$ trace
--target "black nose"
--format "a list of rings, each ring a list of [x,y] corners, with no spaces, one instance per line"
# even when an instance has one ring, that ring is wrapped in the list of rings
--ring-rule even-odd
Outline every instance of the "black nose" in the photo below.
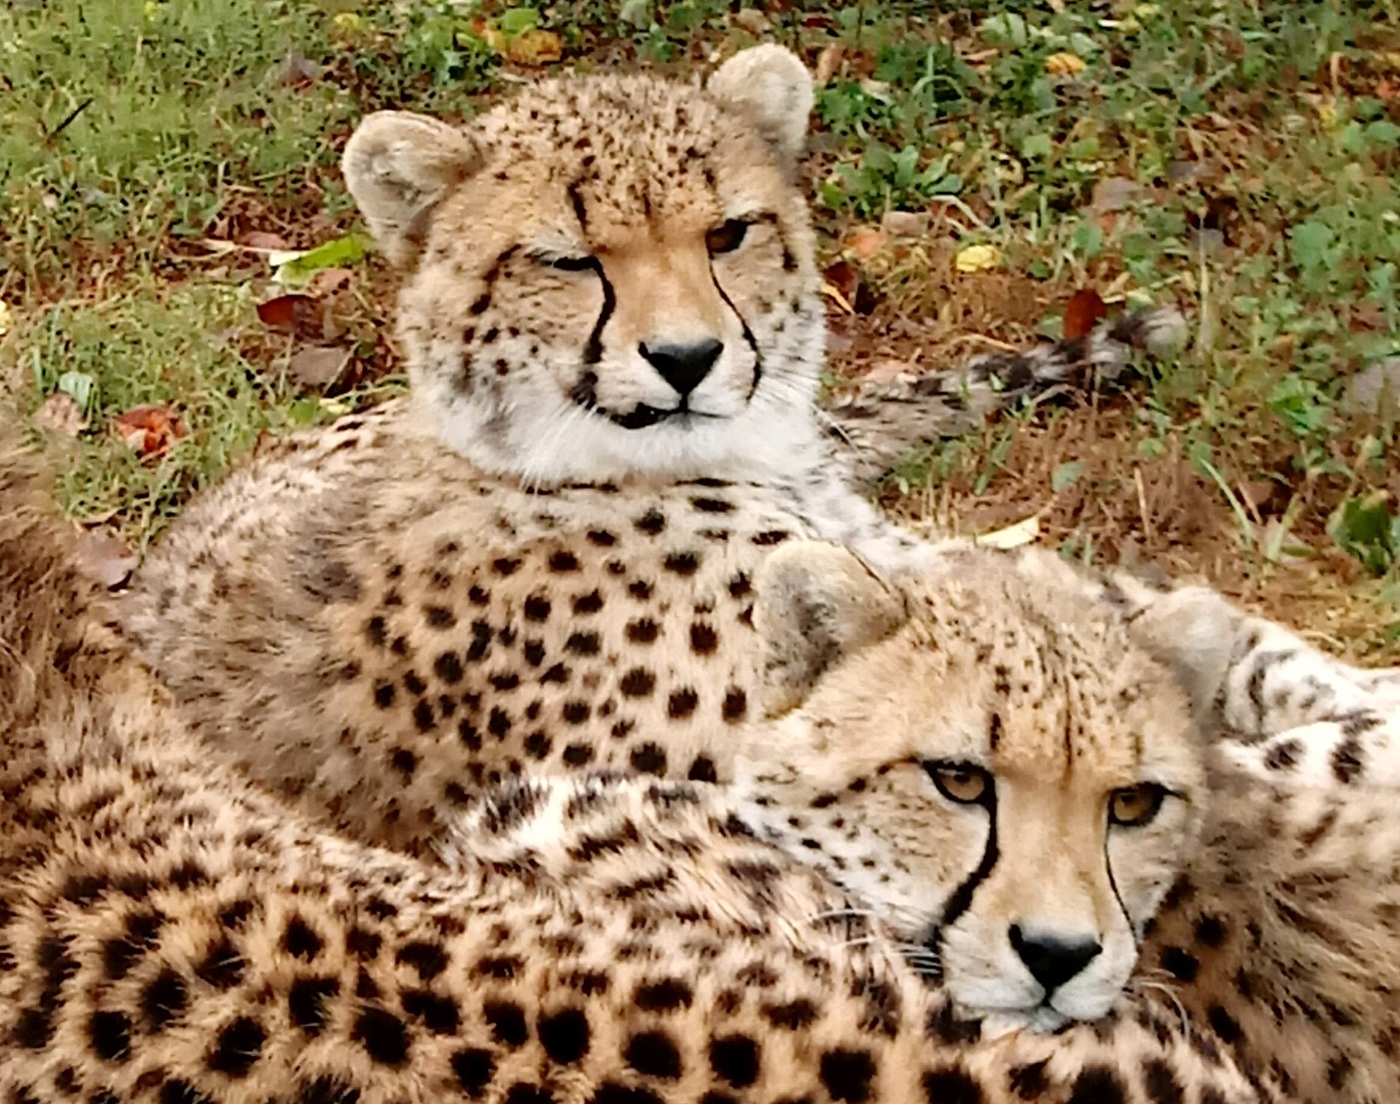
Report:
[[[1009,931],[1011,944],[1036,980],[1045,988],[1047,996],[1076,975],[1094,958],[1102,952],[1102,945],[1095,940],[1066,940],[1051,936],[1025,936],[1019,925],[1012,924]]]
[[[650,345],[642,343],[639,348],[645,359],[654,366],[660,375],[683,397],[689,395],[707,375],[723,349],[723,342],[710,338],[690,344],[664,344]]]

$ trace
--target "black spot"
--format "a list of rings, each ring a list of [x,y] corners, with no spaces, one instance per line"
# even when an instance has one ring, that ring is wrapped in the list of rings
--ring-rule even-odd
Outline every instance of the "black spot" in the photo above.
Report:
[[[1221,1041],[1228,1045],[1238,1042],[1242,1035],[1240,1026],[1228,1012],[1219,1004],[1210,1006],[1207,1012],[1207,1020],[1212,1030]]]
[[[1282,770],[1289,769],[1295,766],[1303,749],[1302,741],[1296,738],[1288,738],[1280,741],[1272,746],[1263,760],[1265,767],[1270,770]]]
[[[657,1093],[646,1089],[606,1082],[598,1088],[588,1104],[664,1104],[663,1097]]]
[[[487,726],[489,732],[498,740],[504,740],[511,730],[512,724],[508,714],[498,707],[492,707]]]
[[[1199,962],[1195,957],[1181,947],[1169,946],[1161,951],[1161,960],[1163,967],[1171,973],[1178,980],[1189,983],[1194,981],[1199,971]]]
[[[363,962],[377,957],[383,940],[380,934],[357,927],[351,929],[346,937],[346,949],[349,954]]]
[[[550,1092],[538,1085],[530,1083],[518,1082],[510,1086],[505,1095],[504,1104],[554,1104],[554,1099]]]
[[[663,561],[663,566],[666,570],[683,577],[693,576],[699,568],[700,561],[697,553],[688,551],[668,554]]]
[[[1219,948],[1223,943],[1228,933],[1225,925],[1221,919],[1215,916],[1207,914],[1202,916],[1196,923],[1194,932],[1196,940],[1210,948]]]
[[[1341,784],[1349,784],[1363,772],[1360,741],[1350,736],[1337,745],[1331,756],[1331,768],[1334,776]]]
[[[448,956],[442,947],[434,943],[423,941],[411,941],[400,948],[395,956],[397,964],[413,966],[423,982],[430,981],[444,971],[448,964]]]
[[[734,508],[733,504],[727,500],[705,497],[691,498],[691,506],[699,512],[723,514],[732,512]]]
[[[644,644],[653,643],[659,635],[660,629],[656,622],[650,618],[643,618],[628,622],[625,630],[628,640],[633,643]]]
[[[561,712],[562,717],[565,722],[572,725],[577,725],[585,723],[591,715],[591,706],[586,701],[566,701],[563,706]]]
[[[226,937],[212,947],[195,969],[196,974],[201,980],[218,989],[227,990],[237,985],[242,979],[245,967],[244,960]]]
[[[210,1098],[201,1093],[186,1081],[175,1079],[163,1081],[158,1096],[158,1104],[213,1104]]]
[[[715,763],[706,755],[698,755],[691,764],[687,776],[688,780],[710,783],[716,783],[718,779]]]
[[[661,533],[666,528],[666,519],[662,511],[653,506],[649,509],[634,522],[636,529],[648,535],[655,536]]]
[[[210,1069],[235,1078],[246,1076],[260,1056],[266,1037],[266,1032],[260,1024],[248,1017],[239,1017],[227,1025],[220,1033],[208,1063]]]
[[[401,1005],[405,1013],[421,1021],[428,1030],[438,1035],[452,1035],[457,1033],[460,1025],[459,1011],[455,1002],[450,998],[425,989],[411,989],[405,991],[401,998]]]
[[[413,752],[406,749],[397,749],[390,755],[390,762],[392,767],[409,778],[415,773],[418,761],[416,756]]]
[[[747,712],[747,700],[745,691],[736,687],[730,687],[726,692],[722,705],[722,717],[728,723],[736,723],[744,718]]]
[[[567,746],[562,755],[563,760],[568,766],[579,767],[584,766],[591,762],[594,756],[594,749],[587,744],[575,743]]]
[[[1076,1079],[1067,1104],[1125,1104],[1126,1099],[1124,1089],[1113,1072],[1109,1068],[1100,1066],[1085,1068]]]
[[[588,1019],[583,1011],[571,1008],[541,1017],[538,1028],[541,1043],[550,1060],[560,1064],[571,1064],[577,1062],[587,1055],[590,1045],[590,1033]]]
[[[108,979],[117,980],[124,978],[144,953],[154,945],[156,935],[165,918],[157,913],[138,913],[128,918],[125,934],[107,941],[103,946],[104,973]]]
[[[720,1037],[712,1041],[709,1053],[711,1068],[718,1077],[736,1088],[747,1088],[757,1080],[760,1072],[760,1054],[758,1044],[750,1037],[739,1035]]]
[[[323,946],[323,940],[300,916],[292,918],[287,925],[282,942],[283,949],[289,954],[307,961],[313,960],[320,952]]]
[[[449,629],[455,626],[457,622],[456,614],[449,608],[435,604],[431,604],[424,607],[426,623],[431,628],[443,630]]]
[[[494,1077],[495,1065],[491,1052],[482,1048],[469,1048],[457,1052],[452,1059],[452,1069],[459,1085],[469,1098],[477,1099],[482,1096]]]
[[[611,547],[616,543],[617,537],[612,533],[605,530],[591,530],[586,533],[586,537],[591,544],[600,547]]]
[[[434,674],[443,682],[450,685],[454,685],[460,682],[464,676],[464,670],[461,660],[455,652],[448,651],[440,654],[434,662]]]
[[[376,706],[382,709],[388,709],[393,705],[396,694],[396,687],[391,682],[381,681],[375,687],[373,693]]]
[[[696,622],[691,625],[690,634],[691,651],[698,655],[706,656],[711,655],[718,649],[718,635],[712,626],[702,622]]]
[[[384,1009],[370,1007],[361,1011],[353,1027],[352,1038],[361,1044],[374,1062],[393,1067],[401,1066],[407,1060],[409,1039],[406,1027],[400,1019]]]
[[[1144,1064],[1144,1085],[1148,1098],[1155,1104],[1183,1104],[1185,1097],[1184,1089],[1177,1079],[1172,1069],[1162,1059],[1152,1059]]]
[[[157,1034],[185,1011],[188,1005],[188,993],[185,981],[167,967],[159,974],[141,991],[140,1003],[147,1033]]]
[[[781,530],[771,530],[755,534],[751,539],[751,543],[760,547],[770,547],[781,543],[789,538],[791,534]]]
[[[565,550],[560,550],[551,554],[548,561],[549,570],[556,573],[567,573],[579,570],[579,562],[577,558],[572,552]]]
[[[522,562],[520,558],[504,557],[496,558],[492,563],[492,568],[495,573],[503,577],[507,577],[513,574],[520,566]]]
[[[687,687],[672,692],[669,696],[667,708],[668,716],[672,719],[682,719],[691,715],[698,706],[698,696],[695,690]]]
[[[693,991],[687,983],[677,978],[670,978],[639,985],[634,993],[634,1003],[644,1011],[663,1012],[689,1007],[693,999]]]
[[[678,1079],[682,1073],[682,1063],[679,1051],[675,1044],[663,1031],[650,1031],[637,1033],[629,1039],[623,1056],[628,1065],[643,1075],[670,1080]]]
[[[836,1049],[823,1053],[820,1063],[820,1079],[833,1100],[854,1104],[862,1104],[871,1097],[871,1084],[876,1072],[875,1065],[869,1053],[862,1050]]]
[[[659,775],[664,775],[667,765],[667,757],[663,749],[655,743],[646,742],[633,749],[630,756],[630,761],[632,768],[640,773]]]
[[[89,1018],[89,1037],[93,1051],[101,1058],[108,1061],[122,1061],[129,1057],[130,1051],[131,1021],[124,1013],[112,1011],[96,1011]]]
[[[598,632],[577,632],[570,635],[564,645],[564,649],[571,654],[587,656],[597,655],[601,649],[601,642]]]
[[[588,615],[596,613],[604,608],[604,600],[599,591],[595,589],[590,593],[577,596],[573,602],[573,613],[580,615]]]
[[[313,1035],[318,1034],[327,1023],[326,1002],[340,992],[340,981],[335,978],[300,977],[293,982],[288,992],[288,1008],[293,1023],[302,1030]]]
[[[483,1015],[497,1042],[513,1049],[520,1047],[528,1041],[529,1034],[524,1013],[520,1006],[511,1002],[497,1001],[487,1001],[483,1007]]]
[[[624,697],[633,698],[645,697],[651,693],[655,685],[655,676],[649,671],[639,666],[626,672],[619,683],[619,689]]]
[[[524,742],[524,749],[533,759],[542,760],[547,757],[552,747],[552,739],[544,733],[538,731],[528,735]]]
[[[923,1079],[923,1087],[928,1104],[983,1104],[985,1098],[977,1082],[965,1072],[954,1068],[936,1070],[930,1070],[925,1073]]]
[[[768,1005],[763,1010],[766,1017],[773,1026],[791,1030],[803,1030],[817,1020],[818,1010],[810,1000],[800,998],[781,1005]]]
[[[523,609],[524,615],[527,620],[533,622],[542,622],[548,619],[552,610],[552,604],[546,596],[536,594],[526,598]]]

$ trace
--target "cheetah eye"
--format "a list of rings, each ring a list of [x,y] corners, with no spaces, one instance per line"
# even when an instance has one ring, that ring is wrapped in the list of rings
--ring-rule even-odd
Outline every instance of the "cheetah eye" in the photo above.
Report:
[[[591,256],[541,256],[536,259],[546,266],[560,271],[573,272],[584,271],[594,269],[597,265],[596,259]]]
[[[1110,824],[1126,827],[1141,827],[1151,823],[1161,809],[1166,792],[1165,788],[1155,783],[1144,783],[1136,786],[1118,789],[1110,795],[1108,812]]]
[[[707,248],[711,255],[725,254],[737,250],[746,237],[749,223],[738,219],[731,219],[706,233],[705,239]]]
[[[924,761],[921,765],[944,797],[958,804],[980,804],[986,802],[992,792],[992,778],[985,769],[967,763],[931,761]]]

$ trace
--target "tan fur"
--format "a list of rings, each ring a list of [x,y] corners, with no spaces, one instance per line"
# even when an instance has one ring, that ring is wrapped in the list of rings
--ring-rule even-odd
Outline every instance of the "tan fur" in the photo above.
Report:
[[[101,603],[71,568],[58,529],[31,506],[11,450],[0,446],[0,578],[18,583],[18,602],[4,624],[4,700],[26,703],[5,730],[5,762],[28,761],[24,775],[9,774],[0,817],[0,1086],[8,1099],[194,1102],[470,1100],[658,1104],[707,1101],[1038,1102],[1282,1101],[1275,1077],[1305,1098],[1374,1102],[1395,1098],[1394,913],[1362,923],[1369,907],[1393,908],[1397,828],[1389,799],[1333,807],[1323,793],[1219,792],[1202,849],[1193,851],[1144,951],[1149,969],[1177,969],[1174,991],[1132,988],[1102,1023],[989,1038],[922,981],[928,961],[901,948],[911,935],[877,891],[840,890],[811,870],[811,850],[767,844],[759,795],[649,781],[538,781],[509,786],[460,819],[445,870],[334,838],[248,787],[190,734],[143,670],[101,623]],[[811,777],[864,776],[878,758],[966,751],[965,707],[936,688],[968,690],[967,650],[984,630],[995,647],[1031,660],[1016,638],[1048,649],[1026,671],[1063,669],[1078,681],[1072,721],[1089,721],[1120,684],[1072,658],[1121,647],[1124,677],[1149,679],[1153,717],[1124,717],[1123,731],[1174,725],[1189,740],[1184,702],[1117,631],[1074,612],[988,559],[967,581],[935,581],[902,588],[903,635],[925,642],[893,668],[888,624],[840,642],[815,690],[755,743],[773,761],[820,730],[828,743]],[[759,623],[774,626],[859,577],[820,547],[795,548],[774,565]],[[1063,720],[1009,700],[1003,760],[1054,758]],[[941,817],[899,763],[879,777],[898,779],[910,812],[931,827]],[[891,831],[870,788],[858,817],[875,837]],[[960,639],[951,627],[980,612],[988,622]],[[929,688],[919,710],[902,707],[914,686]],[[1184,954],[1199,955],[1200,976],[1182,978]],[[1118,745],[1112,726],[1093,733],[1105,751]],[[1335,829],[1313,819],[1326,806]]]

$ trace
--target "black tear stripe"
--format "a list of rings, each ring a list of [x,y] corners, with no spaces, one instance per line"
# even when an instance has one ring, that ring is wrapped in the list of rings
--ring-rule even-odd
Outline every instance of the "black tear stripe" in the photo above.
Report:
[[[595,272],[599,279],[603,294],[603,304],[592,331],[586,343],[584,353],[584,365],[591,366],[598,364],[602,358],[602,333],[616,305],[616,294],[607,278],[600,262],[595,258],[589,258],[589,262],[585,267]]]
[[[1109,830],[1106,830],[1104,836],[1103,859],[1111,889],[1130,931],[1134,933],[1134,942],[1136,943],[1139,937],[1135,925],[1118,888],[1114,874],[1109,851]]]
[[[997,806],[994,788],[983,805],[989,817],[989,830],[987,843],[980,863],[974,871],[954,892],[949,899],[939,922],[939,929],[947,929],[969,908],[975,891],[990,874],[999,859],[997,835]]]
[[[519,250],[519,245],[512,245],[498,255],[483,275],[483,287],[481,293],[471,305],[469,311],[473,316],[482,314],[491,304],[494,286],[505,266]]]
[[[583,181],[581,177],[569,185],[566,191],[581,230],[585,236],[587,231],[586,206],[579,187]]]
[[[721,299],[740,321],[743,337],[754,353],[755,361],[752,383],[746,396],[746,401],[754,395],[763,377],[763,363],[762,356],[754,336],[744,317],[738,310],[721,285],[711,263],[710,270],[713,284]]]

